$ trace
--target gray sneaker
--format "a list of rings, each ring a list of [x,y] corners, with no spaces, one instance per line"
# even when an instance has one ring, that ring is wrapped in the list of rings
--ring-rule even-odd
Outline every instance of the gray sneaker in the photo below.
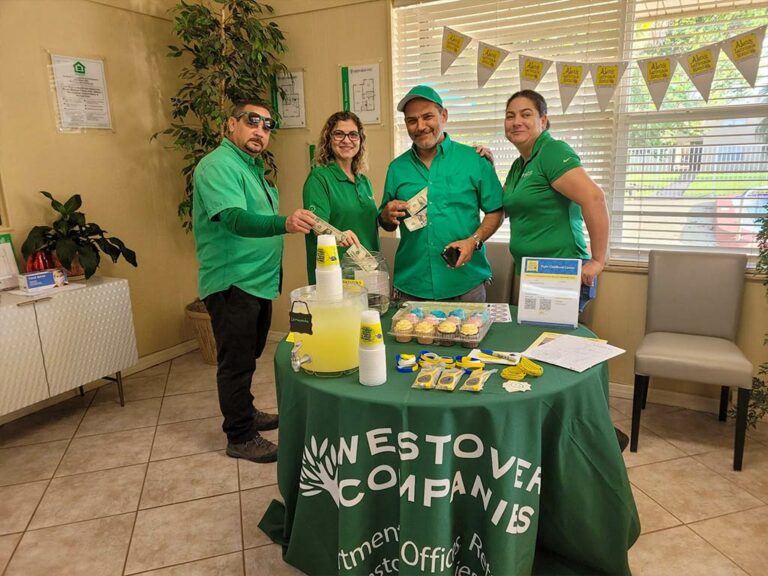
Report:
[[[278,449],[277,445],[259,435],[254,438],[244,443],[237,444],[231,443],[227,443],[226,454],[231,457],[244,459],[259,463],[264,463],[273,462],[277,460]]]

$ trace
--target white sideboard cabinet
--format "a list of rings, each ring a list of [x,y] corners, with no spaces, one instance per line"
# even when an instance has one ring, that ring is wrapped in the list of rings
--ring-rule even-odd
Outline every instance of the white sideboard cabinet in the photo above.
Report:
[[[35,300],[0,292],[0,416],[81,386],[95,380],[113,375],[119,387],[121,402],[123,398],[121,372],[137,363],[138,359],[128,284],[127,280],[92,276],[82,288],[52,294],[50,298]]]

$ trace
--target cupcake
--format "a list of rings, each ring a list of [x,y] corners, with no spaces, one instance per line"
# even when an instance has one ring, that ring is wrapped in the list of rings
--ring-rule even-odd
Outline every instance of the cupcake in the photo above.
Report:
[[[454,341],[458,328],[456,323],[446,320],[437,325],[437,330],[438,340],[440,344],[448,346],[452,345]]]
[[[466,312],[463,308],[458,308],[451,311],[450,314],[451,317],[456,317],[460,319],[461,320],[465,320],[466,318]]]
[[[434,339],[435,329],[434,325],[426,321],[422,321],[415,325],[414,331],[418,341],[420,344],[429,345],[433,344]]]
[[[478,314],[474,314],[465,322],[476,325],[477,327],[481,327],[483,325],[484,321],[482,315]]]
[[[437,326],[441,321],[441,319],[433,314],[430,314],[426,316],[424,320],[429,323],[433,326]]]
[[[418,323],[421,319],[417,315],[413,313],[410,313],[406,315],[402,318],[414,324]]]
[[[410,342],[412,338],[413,332],[414,327],[412,322],[406,319],[402,319],[397,321],[394,327],[394,334],[396,342],[406,343]]]
[[[479,329],[477,325],[473,323],[467,322],[462,324],[460,330],[460,337],[462,344],[465,348],[474,348],[479,342],[478,333],[479,335]]]

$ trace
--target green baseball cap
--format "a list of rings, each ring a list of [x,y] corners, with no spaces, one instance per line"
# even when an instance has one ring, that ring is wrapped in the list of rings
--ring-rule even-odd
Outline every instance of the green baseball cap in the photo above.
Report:
[[[400,101],[397,106],[398,111],[403,112],[406,105],[411,100],[419,98],[425,99],[434,103],[443,108],[443,101],[437,92],[431,87],[424,85],[419,85],[412,88]]]

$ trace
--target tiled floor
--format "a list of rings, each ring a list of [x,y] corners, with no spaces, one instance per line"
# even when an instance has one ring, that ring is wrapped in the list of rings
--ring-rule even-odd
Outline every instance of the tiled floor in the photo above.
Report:
[[[161,576],[274,576],[299,573],[282,562],[279,549],[255,526],[269,502],[278,496],[275,464],[261,465],[227,458],[215,390],[215,368],[203,364],[196,352],[128,378],[125,382],[126,407],[119,407],[115,386],[108,384],[82,398],[75,397],[0,428],[0,576],[100,576],[134,574]],[[733,425],[718,423],[714,415],[650,404],[643,417],[639,453],[624,453],[644,532],[629,553],[633,575],[767,575],[768,569],[768,425],[749,436],[743,472],[731,471]],[[276,404],[271,357],[275,345],[271,342],[253,380],[258,407],[274,410]],[[611,413],[617,426],[628,432],[631,407],[629,399],[611,398]]]

